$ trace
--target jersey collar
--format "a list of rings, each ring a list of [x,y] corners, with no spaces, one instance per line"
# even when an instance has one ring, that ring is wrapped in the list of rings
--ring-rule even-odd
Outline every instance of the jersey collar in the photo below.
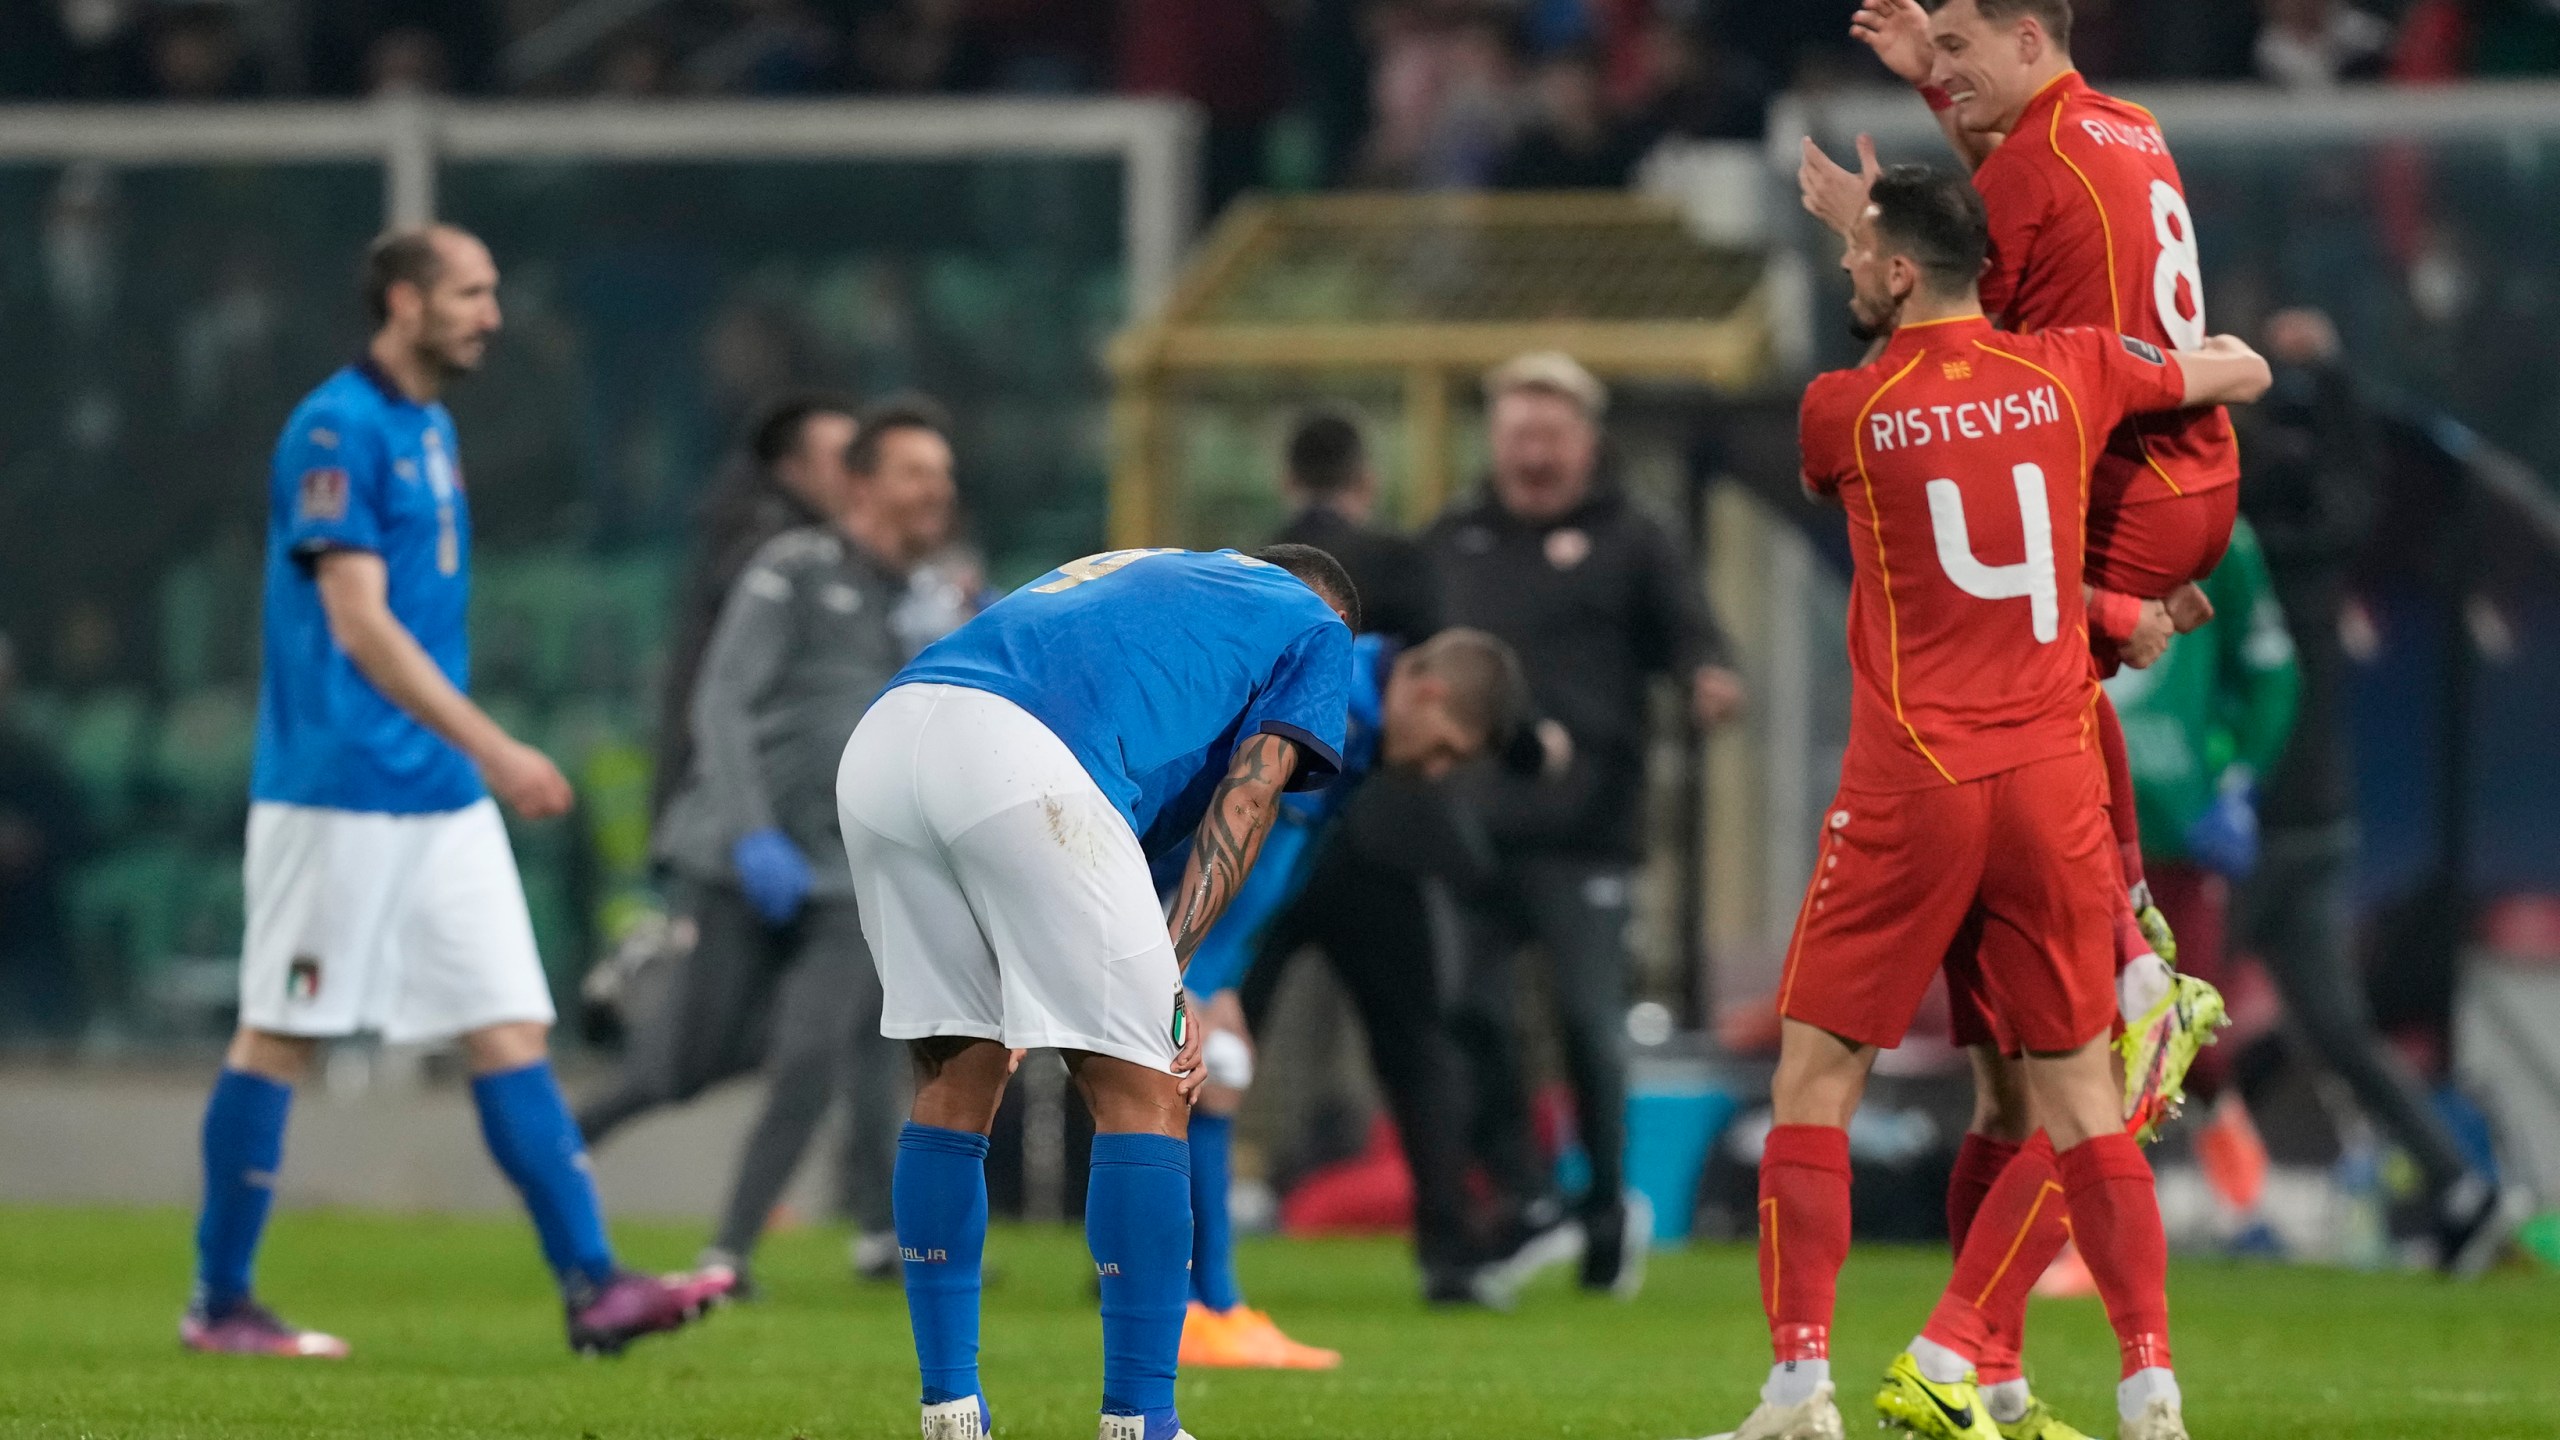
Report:
[[[1907,357],[1929,346],[1963,342],[1989,333],[1994,329],[1986,316],[1975,315],[1898,325],[1881,358]]]
[[[361,351],[351,363],[351,368],[375,388],[387,403],[396,406],[414,406],[417,402],[411,399],[373,357],[369,350]]]
[[[2033,95],[2022,111],[2016,131],[2031,129],[2031,122],[2039,120],[2071,98],[2086,91],[2088,87],[2084,77],[2075,69],[2069,69],[2050,80]]]

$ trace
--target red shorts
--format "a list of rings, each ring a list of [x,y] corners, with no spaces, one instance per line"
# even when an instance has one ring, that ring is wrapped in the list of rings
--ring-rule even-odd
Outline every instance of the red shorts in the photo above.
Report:
[[[2198,493],[2092,511],[2088,517],[2084,579],[2089,585],[2145,599],[2161,599],[2185,582],[2202,580],[2212,573],[2227,551],[2237,514],[2238,485],[2224,484]]]
[[[2106,776],[2094,752],[2045,760],[1960,785],[1891,793],[1840,792],[1830,813],[1780,989],[1780,1014],[1861,1044],[1898,1046],[1933,978],[1963,937],[1992,1006],[2023,1048],[2042,1054],[2072,1051],[2107,1032],[2115,1016],[2111,906],[2123,903],[2119,864],[2104,807]]]

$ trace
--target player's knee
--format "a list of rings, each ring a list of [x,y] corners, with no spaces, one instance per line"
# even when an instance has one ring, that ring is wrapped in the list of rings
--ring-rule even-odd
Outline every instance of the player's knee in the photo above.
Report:
[[[492,1025],[464,1034],[462,1040],[473,1074],[486,1075],[524,1068],[547,1059],[548,1026],[540,1022],[526,1021]]]
[[[1109,1056],[1086,1054],[1069,1056],[1074,1078],[1100,1133],[1149,1133],[1187,1139],[1189,1104],[1180,1092],[1174,1075]]]
[[[2030,1054],[2026,1065],[2035,1117],[2050,1136],[2057,1150],[2066,1150],[2088,1139],[2123,1130],[2121,1084],[2113,1060],[2113,1051],[2103,1037],[2069,1053]]]
[[[1994,1046],[1971,1046],[1975,1083],[1975,1102],[1970,1132],[2011,1143],[2024,1143],[2036,1130],[2032,1107],[2020,1064],[2000,1054]]]
[[[226,1054],[226,1065],[234,1070],[256,1075],[287,1085],[297,1084],[306,1077],[320,1043],[317,1038],[282,1034],[243,1027],[237,1032]]]
[[[1780,1063],[1771,1088],[1775,1124],[1846,1127],[1859,1103],[1875,1050],[1794,1020],[1783,1021]]]
[[[1012,1070],[1011,1052],[999,1042],[969,1037],[930,1037],[909,1042],[915,1070],[915,1097],[911,1114],[918,1124],[988,1134]]]

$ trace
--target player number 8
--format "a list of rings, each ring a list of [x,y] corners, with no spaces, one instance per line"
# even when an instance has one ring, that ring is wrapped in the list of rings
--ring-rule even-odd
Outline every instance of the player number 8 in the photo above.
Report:
[[[1925,486],[1939,562],[1949,579],[1964,593],[1986,600],[2030,599],[2032,632],[2038,643],[2054,642],[2059,630],[2059,599],[2052,524],[2044,471],[2035,463],[2019,463],[2012,470],[2025,548],[2021,562],[1991,566],[1977,557],[1971,543],[1962,489],[1950,479],[1933,479]]]
[[[2154,302],[2160,321],[2174,348],[2186,350],[2199,349],[2206,340],[2200,255],[2189,209],[2182,195],[2164,180],[2153,180],[2150,191],[2151,211],[2155,237],[2162,248],[2153,273]],[[2195,310],[2191,317],[2180,309],[2179,288],[2182,279]]]

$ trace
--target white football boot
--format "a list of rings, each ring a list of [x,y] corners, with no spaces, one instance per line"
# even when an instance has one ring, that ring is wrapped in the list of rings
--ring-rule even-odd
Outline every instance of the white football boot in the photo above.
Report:
[[[2179,1400],[2159,1395],[2149,1400],[2139,1416],[2120,1421],[2119,1440],[2189,1440],[2189,1433],[2184,1425]]]
[[[1707,1440],[1844,1440],[1844,1424],[1835,1402],[1835,1386],[1825,1381],[1810,1398],[1794,1406],[1778,1407],[1764,1401],[1756,1407],[1737,1430]]]

